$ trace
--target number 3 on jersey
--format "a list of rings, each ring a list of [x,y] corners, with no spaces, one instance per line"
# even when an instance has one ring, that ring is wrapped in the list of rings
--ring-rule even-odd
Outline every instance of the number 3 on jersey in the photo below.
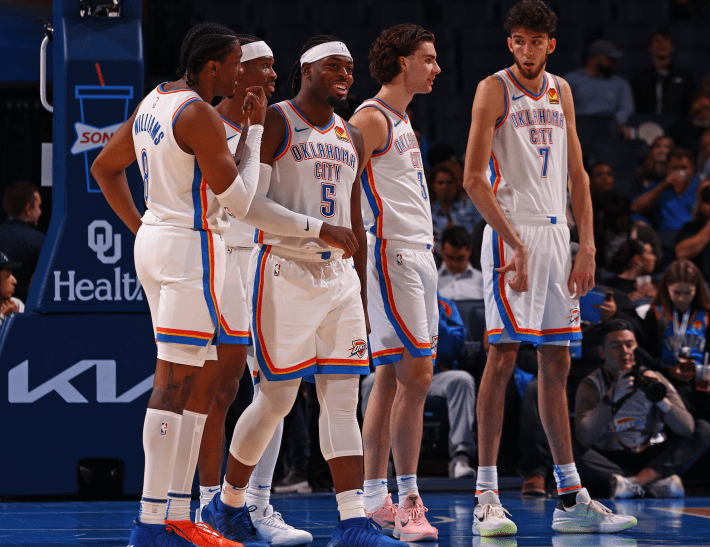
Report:
[[[541,178],[547,178],[550,151],[550,147],[538,147],[539,155],[543,160],[543,163],[541,173]]]
[[[145,149],[143,149],[141,155],[142,167],[144,182],[144,201],[147,205],[148,195],[148,179],[149,175],[148,170],[148,164],[147,153]]]
[[[322,182],[321,185],[321,196],[322,198],[320,211],[323,216],[327,218],[332,218],[335,214],[335,184]]]

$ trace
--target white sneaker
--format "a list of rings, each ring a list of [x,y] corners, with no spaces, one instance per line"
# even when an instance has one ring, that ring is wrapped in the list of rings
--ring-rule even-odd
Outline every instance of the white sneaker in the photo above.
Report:
[[[682,481],[678,475],[674,474],[665,478],[657,480],[648,486],[648,492],[650,496],[657,498],[680,498],[685,496],[685,491]]]
[[[478,503],[474,509],[473,514],[473,523],[472,530],[474,535],[490,537],[493,536],[503,536],[514,535],[517,531],[517,527],[505,514],[511,515],[501,505],[498,495],[489,489],[478,496]]]
[[[471,467],[467,456],[463,455],[457,455],[451,460],[450,460],[448,468],[449,478],[476,478],[476,471]]]
[[[613,474],[611,482],[611,493],[610,497],[613,499],[626,499],[636,497],[642,497],[645,495],[645,491],[635,478],[627,478],[617,474]]]
[[[552,527],[554,531],[565,533],[613,533],[628,529],[637,524],[637,520],[634,516],[617,515],[600,503],[591,499],[585,487],[577,493],[575,506],[565,508],[561,499],[554,512]]]
[[[280,513],[273,510],[273,506],[269,505],[262,516],[257,516],[257,511],[251,512],[252,521],[259,534],[271,545],[276,546],[281,546],[304,545],[313,542],[313,537],[308,531],[297,529],[285,523]]]
[[[201,523],[203,522],[201,516],[201,514],[203,506],[201,505],[196,509],[195,514],[195,519],[194,521],[197,525],[197,523]]]

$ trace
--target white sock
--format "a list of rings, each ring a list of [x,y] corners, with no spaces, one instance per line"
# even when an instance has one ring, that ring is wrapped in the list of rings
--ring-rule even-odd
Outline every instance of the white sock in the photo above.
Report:
[[[336,494],[336,500],[338,504],[338,510],[340,514],[340,520],[346,520],[352,518],[362,518],[366,517],[363,502],[364,492],[359,489],[354,489]]]
[[[478,469],[476,484],[476,496],[486,491],[490,490],[497,494],[498,494],[498,485],[497,466],[491,466],[483,467],[479,466]]]
[[[364,480],[364,504],[366,512],[372,513],[384,504],[388,494],[388,486],[387,478]]]
[[[221,491],[220,485],[210,486],[204,486],[200,485],[200,508],[203,508],[210,503],[215,494]]]
[[[402,475],[396,477],[398,488],[398,500],[400,504],[403,503],[407,495],[412,494],[419,495],[417,484],[417,477],[416,473],[411,475]]]
[[[249,507],[253,505],[256,506],[256,511],[252,514],[255,518],[259,518],[263,517],[270,503],[270,491],[272,480],[271,476],[265,477],[256,476],[253,472],[250,478],[246,495],[246,505]]]
[[[232,486],[225,478],[220,498],[220,500],[227,506],[237,509],[243,507],[245,504],[247,486],[241,487]]]
[[[145,456],[145,464],[143,490],[139,518],[142,523],[149,524],[164,524],[167,504],[167,495],[174,466],[180,436],[182,416],[172,412],[148,408],[146,414],[143,432],[143,444]]]
[[[574,462],[567,464],[558,466],[554,464],[553,469],[556,482],[557,483],[558,495],[563,495],[577,492],[582,489],[581,480],[580,478]]]
[[[207,415],[184,410],[182,417],[181,433],[174,467],[168,493],[168,502],[166,520],[177,521],[190,520],[190,511],[191,491],[198,459],[202,436]]]

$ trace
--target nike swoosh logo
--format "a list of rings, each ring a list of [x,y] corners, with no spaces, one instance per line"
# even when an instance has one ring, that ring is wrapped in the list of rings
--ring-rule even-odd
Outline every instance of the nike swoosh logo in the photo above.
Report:
[[[512,99],[514,101],[519,99],[525,96],[526,95],[520,95],[518,96],[513,96]]]
[[[270,488],[270,485],[265,485],[267,486],[262,485],[258,485],[259,490],[260,489],[263,489]]]
[[[414,479],[414,477],[405,477],[407,478],[403,478],[400,480],[405,481],[406,481]]]
[[[309,231],[309,219],[307,219],[307,225],[305,231]]]
[[[401,120],[399,121],[393,125],[395,126],[393,127],[397,127],[401,122]]]
[[[364,492],[360,490],[357,490],[357,495],[364,495]]]
[[[217,492],[220,491],[220,488],[216,488],[214,489],[209,489],[208,492],[211,493]]]
[[[227,142],[228,141],[237,136],[236,134],[232,136],[227,138]]]
[[[304,131],[308,129],[307,127],[305,128],[295,128],[294,126],[294,130],[297,132],[301,132]]]

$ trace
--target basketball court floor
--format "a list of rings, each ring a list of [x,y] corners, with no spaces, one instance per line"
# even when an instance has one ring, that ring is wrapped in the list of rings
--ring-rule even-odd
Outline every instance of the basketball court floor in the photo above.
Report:
[[[501,547],[564,546],[609,546],[710,546],[710,496],[690,496],[680,500],[652,499],[616,501],[600,500],[615,512],[635,515],[639,521],[638,527],[624,533],[604,535],[577,535],[555,534],[550,527],[556,499],[524,499],[516,492],[502,492],[501,496],[518,527],[518,535],[508,538],[476,538],[471,533],[473,493],[469,492],[427,492],[422,494],[428,509],[427,518],[440,530],[438,543],[421,543],[422,546],[467,547],[482,545],[496,545]],[[125,547],[138,509],[138,501],[114,502],[24,502],[0,504],[0,546]],[[314,537],[313,547],[326,547],[338,516],[333,494],[283,494],[272,496],[272,502],[288,523],[309,530]],[[193,513],[198,503],[193,500]]]

